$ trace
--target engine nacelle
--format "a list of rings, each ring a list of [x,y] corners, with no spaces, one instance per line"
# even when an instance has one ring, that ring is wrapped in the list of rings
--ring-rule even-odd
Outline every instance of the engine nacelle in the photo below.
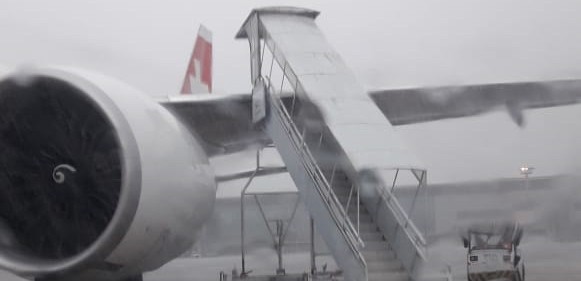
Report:
[[[30,68],[11,75],[0,81],[0,267],[26,277],[53,277],[89,280],[94,276],[112,280],[155,269],[184,252],[194,243],[195,235],[212,211],[215,198],[215,180],[204,151],[184,126],[168,111],[130,86],[110,78],[92,73],[69,69],[44,69]]]

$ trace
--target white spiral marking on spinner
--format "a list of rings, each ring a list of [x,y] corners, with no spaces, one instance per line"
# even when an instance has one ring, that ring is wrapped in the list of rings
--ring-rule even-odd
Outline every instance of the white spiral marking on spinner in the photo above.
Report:
[[[63,184],[66,178],[64,172],[65,169],[74,174],[77,170],[72,166],[68,164],[61,164],[57,166],[53,169],[53,171],[52,176],[54,181],[59,184]]]

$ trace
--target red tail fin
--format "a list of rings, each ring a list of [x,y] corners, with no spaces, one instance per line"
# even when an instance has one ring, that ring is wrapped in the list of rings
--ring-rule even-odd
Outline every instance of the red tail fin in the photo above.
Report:
[[[212,34],[208,29],[201,25],[199,29],[197,37],[191,57],[189,62],[180,93],[183,94],[208,93],[212,93]]]

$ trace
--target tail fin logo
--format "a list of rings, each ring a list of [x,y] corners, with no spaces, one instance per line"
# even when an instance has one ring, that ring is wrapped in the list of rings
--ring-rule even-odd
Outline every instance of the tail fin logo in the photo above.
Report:
[[[180,93],[183,94],[210,93],[212,92],[212,34],[208,29],[201,25],[199,29],[195,45],[189,62]]]

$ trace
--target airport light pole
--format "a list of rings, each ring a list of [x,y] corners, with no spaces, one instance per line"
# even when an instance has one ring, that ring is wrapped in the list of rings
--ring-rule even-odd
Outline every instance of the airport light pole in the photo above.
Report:
[[[520,173],[524,176],[525,182],[525,191],[527,199],[527,204],[530,205],[529,186],[529,175],[532,174],[532,173],[535,168],[530,166],[527,165],[529,164],[524,164],[520,169]]]

